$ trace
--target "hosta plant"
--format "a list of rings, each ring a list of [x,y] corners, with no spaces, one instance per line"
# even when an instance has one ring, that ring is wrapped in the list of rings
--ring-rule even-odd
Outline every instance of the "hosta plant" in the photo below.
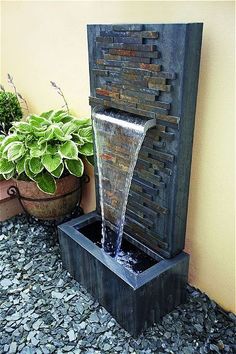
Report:
[[[26,121],[14,122],[9,134],[5,137],[1,135],[0,150],[0,173],[5,179],[9,179],[13,177],[22,180],[28,180],[35,181],[39,189],[44,192],[50,194],[54,194],[56,190],[56,180],[62,177],[70,174],[79,177],[83,175],[84,169],[84,165],[81,156],[91,162],[93,153],[93,141],[91,121],[90,118],[78,119],[63,110],[45,112],[40,115],[31,115],[27,117]]]

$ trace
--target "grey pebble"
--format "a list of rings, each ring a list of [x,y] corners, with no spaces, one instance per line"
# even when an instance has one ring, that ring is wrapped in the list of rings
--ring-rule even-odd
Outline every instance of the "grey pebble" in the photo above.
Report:
[[[63,292],[59,292],[53,291],[52,293],[52,297],[56,299],[62,299],[64,296]]]
[[[68,334],[69,340],[70,342],[75,340],[76,339],[76,335],[73,329],[69,330],[67,334]]]
[[[1,254],[0,263],[0,353],[5,353],[34,354],[62,354],[66,353],[75,354],[153,354],[159,353],[182,354],[235,353],[235,315],[226,313],[205,295],[198,290],[188,286],[186,303],[178,307],[171,313],[165,316],[161,322],[150,328],[137,339],[133,339],[125,330],[121,328],[105,309],[99,305],[95,299],[62,268],[59,247],[53,238],[54,228],[50,222],[41,222],[31,218],[29,223],[25,216],[18,216],[0,225],[0,250]]]
[[[8,287],[12,285],[12,281],[11,280],[6,278],[7,279],[2,279],[0,282],[1,286],[4,287]]]

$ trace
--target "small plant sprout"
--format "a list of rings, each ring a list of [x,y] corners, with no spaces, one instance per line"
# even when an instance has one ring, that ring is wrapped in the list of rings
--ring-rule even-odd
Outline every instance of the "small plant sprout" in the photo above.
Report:
[[[68,104],[63,93],[61,89],[55,82],[51,81],[50,82],[52,86],[56,91],[62,98],[64,102],[64,106],[63,104],[62,109],[66,109],[66,110],[69,115],[69,109]]]
[[[9,84],[10,85],[12,86],[18,101],[21,106],[23,110],[26,110],[29,114],[29,110],[27,102],[19,92],[17,92],[17,89],[14,83],[13,77],[8,73],[7,76],[7,80]],[[23,107],[22,105],[23,102]]]

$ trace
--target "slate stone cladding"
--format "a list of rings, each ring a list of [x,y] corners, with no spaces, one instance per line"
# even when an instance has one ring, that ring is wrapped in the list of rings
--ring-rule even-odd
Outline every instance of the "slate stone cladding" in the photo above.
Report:
[[[181,251],[184,246],[192,146],[201,42],[202,24],[152,25],[141,25],[88,25],[88,38],[91,92],[89,102],[92,107],[101,106],[105,108],[128,112],[146,119],[156,118],[157,123],[156,127],[148,131],[140,152],[132,181],[127,208],[125,231],[137,239],[166,257],[172,257]],[[122,155],[122,142],[118,143]],[[99,211],[99,200],[96,205]]]

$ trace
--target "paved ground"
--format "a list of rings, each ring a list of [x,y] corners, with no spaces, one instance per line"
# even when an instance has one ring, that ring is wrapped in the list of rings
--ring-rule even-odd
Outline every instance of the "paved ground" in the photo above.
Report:
[[[24,216],[19,216],[1,224],[0,231],[0,353],[40,354],[55,353],[85,353],[89,354],[96,353],[123,353],[143,354],[152,353],[179,353],[183,354],[202,353],[236,353],[235,336],[235,315],[227,314],[205,295],[189,286],[187,303],[179,307],[170,314],[164,317],[161,323],[148,330],[136,340],[132,339],[92,297],[62,269],[58,245],[52,236],[53,232],[50,224],[43,224],[33,220],[29,223]]]

